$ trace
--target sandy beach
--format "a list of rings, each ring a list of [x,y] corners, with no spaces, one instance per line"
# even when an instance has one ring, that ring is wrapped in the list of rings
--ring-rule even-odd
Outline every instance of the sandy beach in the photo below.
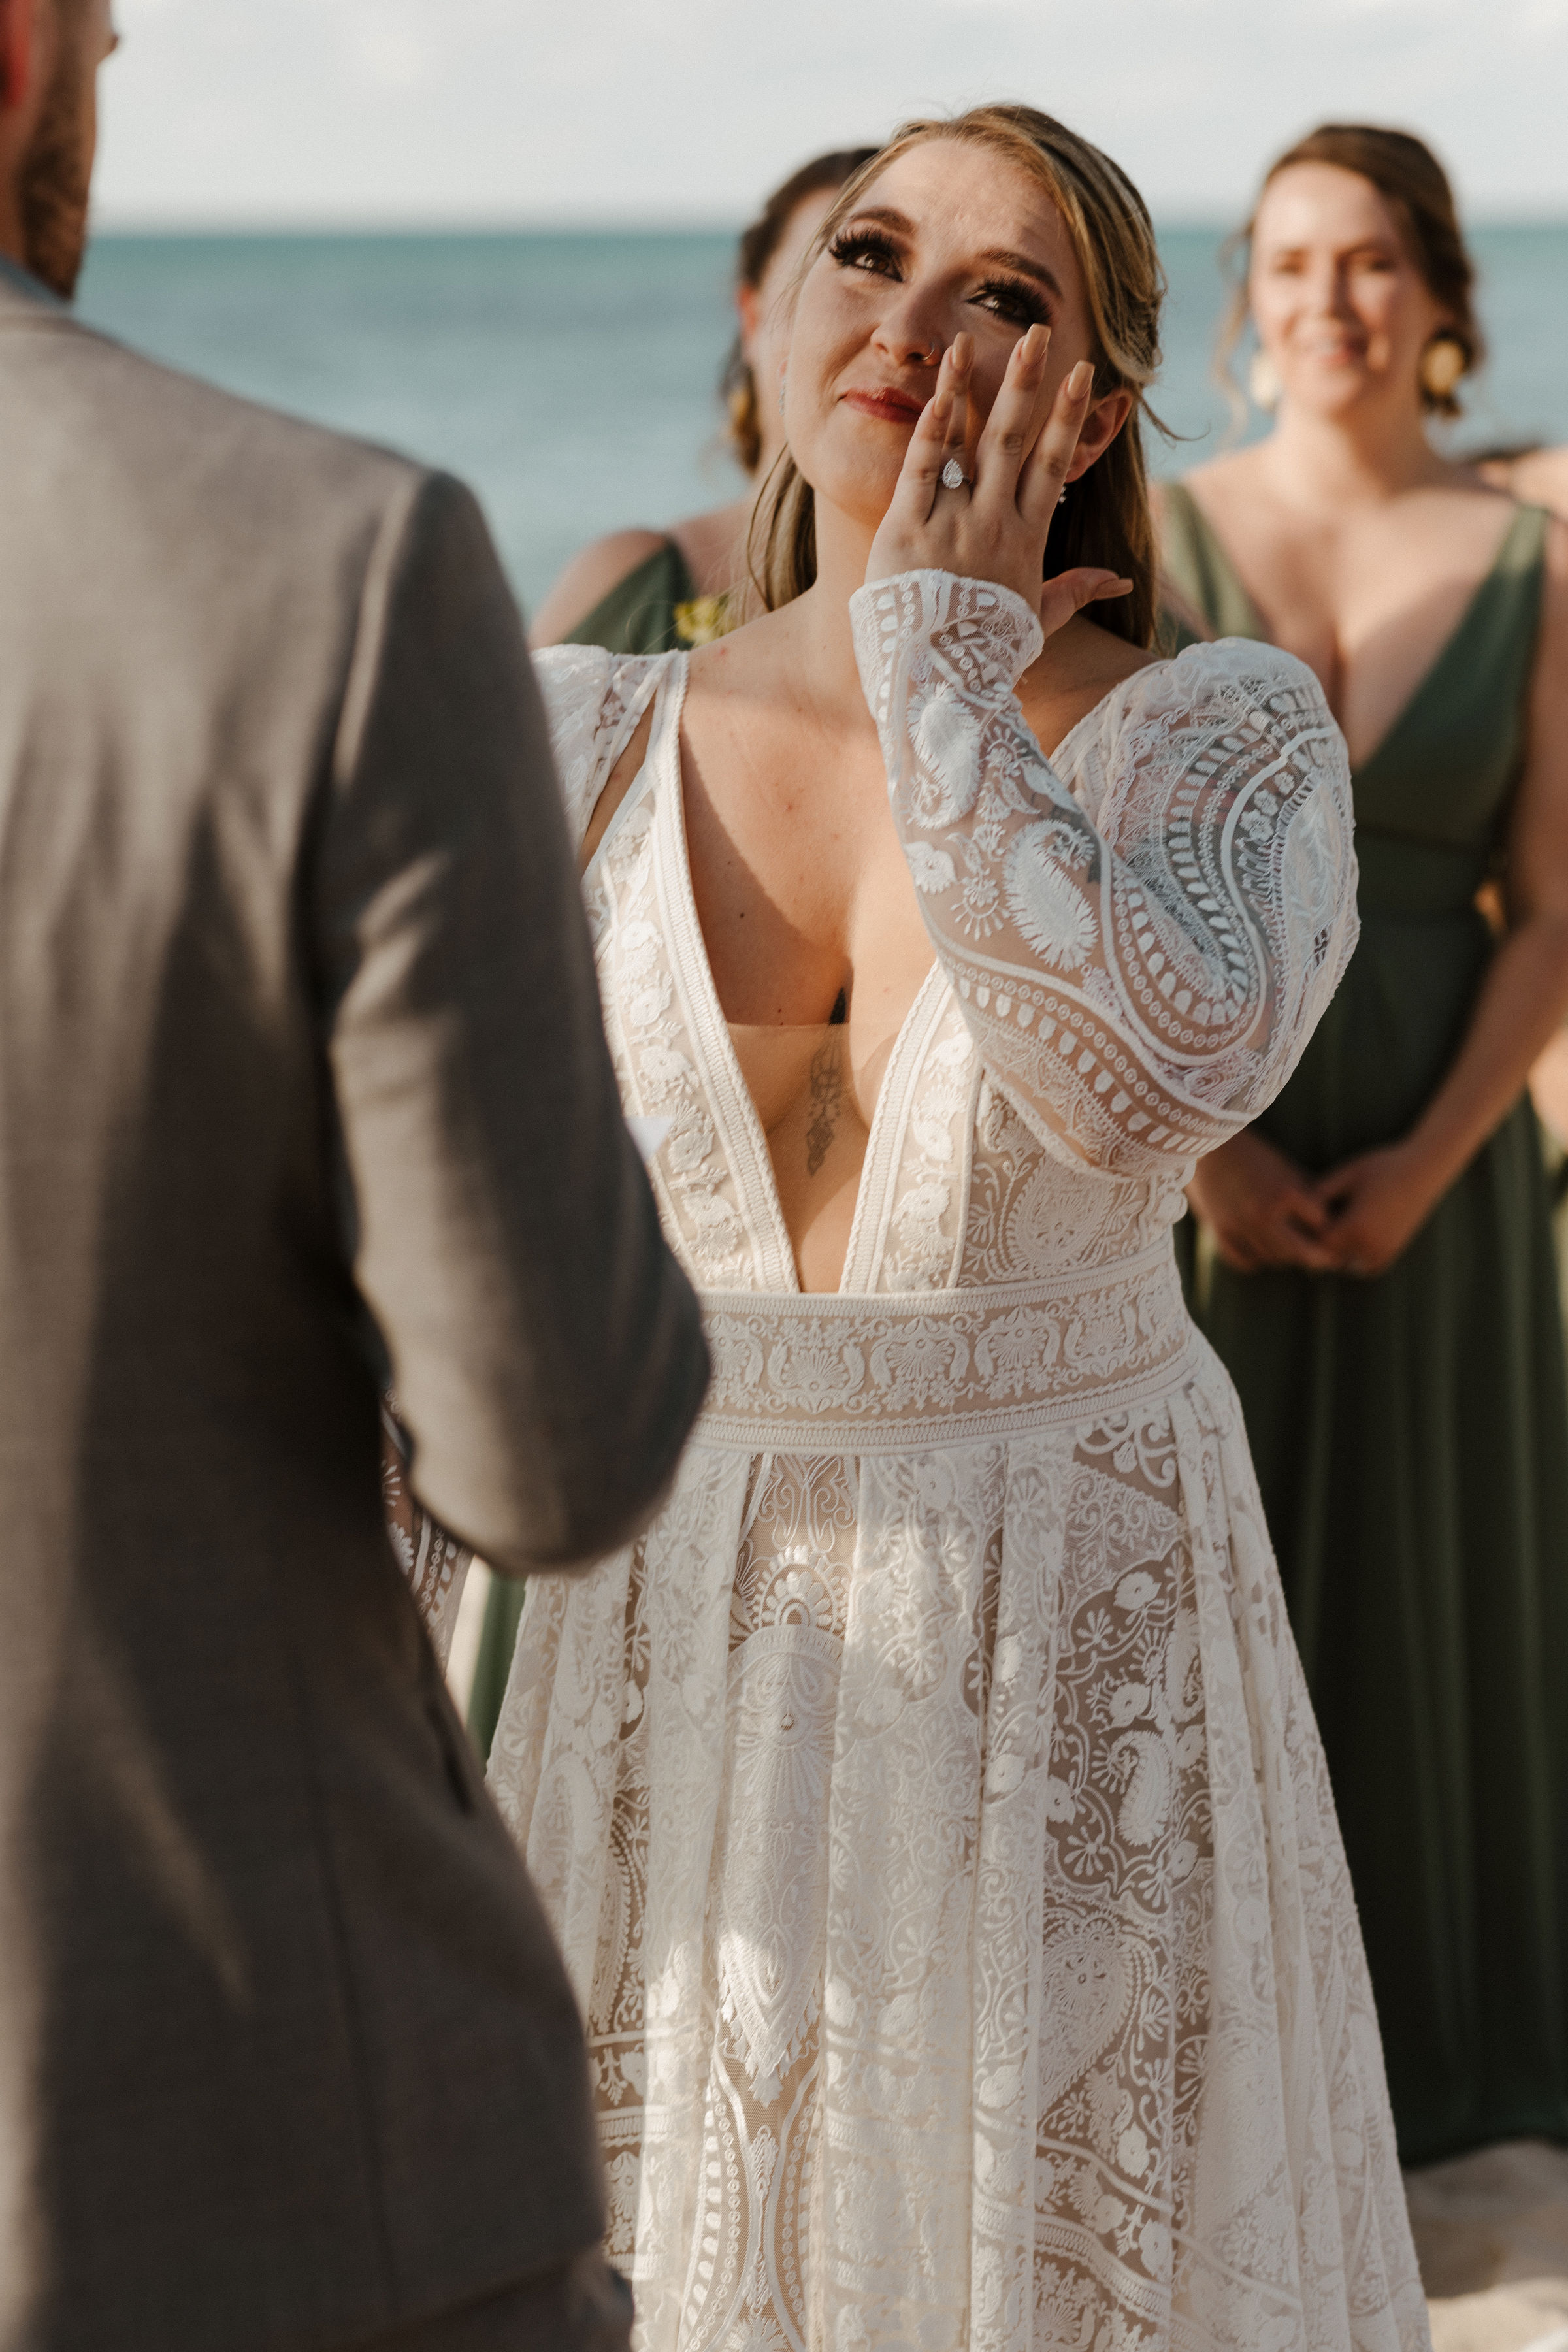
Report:
[[[1406,2175],[1411,2219],[1431,2308],[1435,2352],[1568,2352],[1568,2151],[1536,2140],[1501,2145]]]

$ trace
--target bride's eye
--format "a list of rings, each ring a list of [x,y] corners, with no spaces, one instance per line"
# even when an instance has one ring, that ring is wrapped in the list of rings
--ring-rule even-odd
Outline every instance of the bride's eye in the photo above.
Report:
[[[830,257],[840,266],[895,278],[900,274],[900,257],[897,248],[889,238],[873,228],[840,232],[828,247]]]
[[[1051,314],[1045,298],[1037,289],[1023,280],[994,278],[984,283],[971,299],[973,303],[1026,330],[1033,324],[1050,325]]]

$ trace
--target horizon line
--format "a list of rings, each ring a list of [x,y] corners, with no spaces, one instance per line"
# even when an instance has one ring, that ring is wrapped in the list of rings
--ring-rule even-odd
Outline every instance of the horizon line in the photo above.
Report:
[[[206,215],[114,210],[92,220],[91,237],[360,236],[384,237],[563,235],[734,236],[746,225],[746,212],[512,214],[503,212],[425,215],[371,213],[215,213]],[[1156,228],[1229,233],[1246,208],[1213,203],[1151,204]],[[1466,228],[1568,228],[1568,200],[1556,208],[1476,205],[1468,209]]]

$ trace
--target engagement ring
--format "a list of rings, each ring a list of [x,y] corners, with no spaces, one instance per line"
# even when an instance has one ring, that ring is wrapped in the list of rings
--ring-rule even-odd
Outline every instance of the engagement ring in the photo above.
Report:
[[[966,479],[961,462],[954,457],[949,459],[942,469],[940,479],[942,486],[950,489],[955,489],[965,486]]]

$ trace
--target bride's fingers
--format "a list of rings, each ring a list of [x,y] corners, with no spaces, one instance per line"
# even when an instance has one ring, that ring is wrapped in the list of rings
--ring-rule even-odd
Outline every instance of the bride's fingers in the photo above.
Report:
[[[967,481],[973,486],[976,478],[978,443],[984,423],[973,394],[973,338],[963,331],[955,336],[952,349],[957,407],[963,429],[962,443],[956,451]]]
[[[1095,567],[1079,567],[1057,575],[1043,583],[1039,603],[1040,619],[1047,637],[1089,603],[1124,596],[1131,592],[1134,583],[1123,576]]]
[[[973,481],[973,472],[970,447],[973,403],[970,391],[973,359],[973,341],[967,334],[959,334],[944,354],[939,376],[939,388],[945,377],[951,394],[943,432],[943,467],[952,461],[957,461],[965,481]]]
[[[1000,389],[976,447],[975,495],[994,502],[1012,504],[1016,499],[1020,474],[1035,446],[1045,415],[1045,373],[1050,338],[1048,329],[1036,324],[1013,349]]]
[[[954,407],[954,392],[951,353],[943,354],[934,392],[915,424],[889,508],[889,515],[902,521],[922,524],[929,519],[937,496],[942,467],[947,461],[947,442]]]
[[[1020,510],[1032,521],[1047,529],[1072,463],[1092,399],[1094,373],[1091,362],[1079,361],[1062,383],[1023,472],[1017,493]]]

